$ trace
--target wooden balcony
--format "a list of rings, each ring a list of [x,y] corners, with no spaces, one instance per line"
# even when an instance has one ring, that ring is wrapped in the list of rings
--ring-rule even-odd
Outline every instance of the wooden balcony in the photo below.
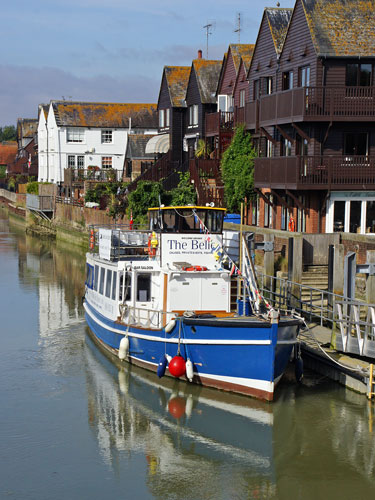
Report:
[[[255,101],[249,102],[245,104],[245,125],[246,129],[255,130],[259,129],[258,128],[259,108],[259,100]]]
[[[221,133],[226,132],[232,132],[234,124],[234,112],[229,112],[220,111],[213,113],[207,113],[205,116],[205,133],[206,137],[217,136]]]
[[[286,189],[297,190],[362,190],[375,189],[375,156],[309,156],[305,157],[295,156],[290,157],[256,158],[254,172],[254,186],[258,188]]]
[[[264,127],[279,124],[303,121],[373,121],[375,116],[375,87],[307,87],[305,88],[298,88],[263,96],[259,100],[259,126]],[[249,115],[246,121],[248,128],[256,128],[251,125],[256,123],[256,115],[250,105],[254,108],[256,102],[248,103]]]

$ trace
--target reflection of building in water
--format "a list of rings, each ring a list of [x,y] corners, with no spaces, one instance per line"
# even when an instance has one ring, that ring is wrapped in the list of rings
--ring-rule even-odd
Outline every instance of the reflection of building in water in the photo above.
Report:
[[[89,422],[97,437],[101,453],[106,463],[115,469],[120,467],[119,462],[130,454],[139,453],[146,457],[148,465],[148,485],[153,495],[159,498],[202,498],[202,483],[206,498],[214,498],[219,490],[222,498],[248,498],[250,491],[257,490],[260,494],[259,498],[272,498],[275,489],[272,460],[273,418],[271,407],[265,403],[164,379],[161,385],[155,375],[128,365],[120,370],[99,352],[89,339],[85,351],[87,375]]]

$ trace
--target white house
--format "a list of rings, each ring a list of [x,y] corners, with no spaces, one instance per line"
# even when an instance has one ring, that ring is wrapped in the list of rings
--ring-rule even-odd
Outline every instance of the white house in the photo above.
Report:
[[[47,115],[40,111],[38,127],[38,154],[39,168],[38,181],[43,182],[47,181],[61,185],[64,179],[64,169],[69,167],[86,169],[92,166],[101,169],[112,168],[122,173],[129,134],[144,134],[155,135],[158,131],[157,104],[98,103],[93,103],[62,101],[50,101]]]

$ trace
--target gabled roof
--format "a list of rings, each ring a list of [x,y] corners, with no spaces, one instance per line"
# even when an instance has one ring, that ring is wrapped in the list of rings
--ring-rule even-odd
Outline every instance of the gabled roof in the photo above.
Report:
[[[25,138],[33,138],[37,131],[38,125],[38,119],[31,119],[19,118],[17,121],[17,135],[20,139],[20,137]]]
[[[228,54],[229,52],[229,48],[232,55],[233,60],[236,72],[236,76],[239,70],[241,59],[242,59],[245,65],[245,69],[249,67],[255,46],[254,44],[229,44]]]
[[[51,101],[55,115],[57,126],[80,127],[103,127],[128,128],[131,124],[131,128],[157,128],[158,124],[156,104],[112,103],[95,103],[81,102],[59,101]]]
[[[166,79],[171,103],[173,107],[186,107],[185,100],[186,92],[190,74],[190,67],[182,66],[164,66],[164,72]]]
[[[271,34],[275,48],[276,53],[280,54],[282,50],[286,35],[290,19],[292,15],[293,9],[289,8],[265,8],[264,15],[266,16]]]
[[[201,102],[204,104],[216,103],[216,92],[222,65],[222,61],[201,59],[195,59],[192,63],[192,67],[196,75],[200,96]]]
[[[140,159],[144,158],[149,159],[154,159],[154,154],[145,154],[145,149],[148,142],[154,135],[136,134],[130,134],[128,137],[128,143],[126,155],[126,158],[131,159]]]
[[[315,49],[317,55],[334,56],[375,56],[375,0],[301,0],[303,6]]]

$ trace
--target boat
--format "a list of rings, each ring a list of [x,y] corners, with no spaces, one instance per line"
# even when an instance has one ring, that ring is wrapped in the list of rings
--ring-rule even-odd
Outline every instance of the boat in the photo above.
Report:
[[[209,206],[161,206],[148,209],[149,225],[144,229],[121,225],[92,227],[90,231],[90,250],[86,256],[86,273],[84,305],[87,324],[101,346],[117,356],[124,363],[129,362],[155,372],[160,378],[165,375],[183,379],[190,382],[272,401],[277,386],[298,343],[298,333],[303,321],[292,312],[275,310],[261,294],[258,287],[252,253],[254,236],[251,232],[223,231],[225,209]]]

